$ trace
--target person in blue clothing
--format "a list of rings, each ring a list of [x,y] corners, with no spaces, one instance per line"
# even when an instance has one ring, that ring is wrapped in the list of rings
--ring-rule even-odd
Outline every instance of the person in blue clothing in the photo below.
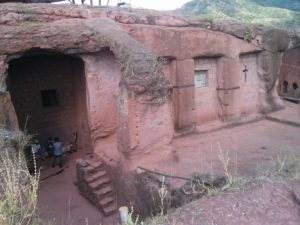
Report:
[[[62,144],[57,136],[56,138],[55,136],[53,146],[54,155],[54,159],[52,167],[55,167],[57,163],[61,169],[62,167],[62,152],[63,154],[62,148]]]

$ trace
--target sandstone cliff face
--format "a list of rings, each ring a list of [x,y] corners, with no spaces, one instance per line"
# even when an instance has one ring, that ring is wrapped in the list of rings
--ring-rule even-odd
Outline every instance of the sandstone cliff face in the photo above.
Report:
[[[174,128],[184,129],[199,125],[209,120],[218,118],[222,120],[237,120],[246,113],[255,112],[268,112],[281,106],[276,90],[276,82],[278,78],[282,52],[288,47],[288,37],[283,31],[258,27],[246,27],[240,24],[216,23],[181,17],[155,11],[63,5],[31,4],[0,4],[0,75],[2,98],[1,102],[5,102],[9,95],[6,90],[7,63],[14,59],[30,54],[43,53],[60,53],[81,58],[85,65],[85,77],[87,85],[87,106],[89,125],[94,146],[105,146],[106,138],[116,134],[116,145],[119,151],[128,152],[135,150],[147,151],[157,143],[166,144],[172,140]],[[241,60],[245,57],[252,66],[250,74],[258,75],[254,88],[258,93],[251,101],[250,108],[243,108],[245,98],[241,97],[252,88],[243,79],[242,67],[247,65]],[[199,70],[211,70],[208,75],[215,77],[209,92],[199,89],[195,91],[194,74],[197,64]],[[14,115],[12,103],[5,103],[1,115]],[[214,91],[213,98],[207,110],[200,111],[210,99],[209,97]]]
[[[103,11],[73,6],[67,7],[43,5],[0,4],[0,21],[1,31],[0,53],[1,89],[3,93],[1,96],[3,120],[9,120],[8,110],[12,116],[16,114],[7,109],[10,105],[13,110],[12,104],[9,105],[9,94],[6,90],[7,62],[25,55],[57,53],[79,57],[85,62],[85,74],[87,85],[88,104],[87,108],[92,141],[96,144],[100,140],[118,132],[121,136],[119,145],[126,151],[131,148],[135,148],[136,144],[127,143],[127,134],[134,132],[128,129],[133,126],[128,123],[130,117],[135,117],[136,111],[127,114],[128,106],[126,101],[119,101],[122,90],[126,91],[126,98],[134,98],[135,111],[139,104],[162,105],[168,100],[169,84],[161,72],[157,56],[153,54],[151,50],[132,38],[112,20],[102,15]],[[106,62],[102,52],[111,51],[114,58]],[[11,128],[10,122],[3,121],[7,128]],[[172,135],[171,129],[167,134],[169,142]],[[93,11],[101,13],[94,16],[99,18],[93,18]],[[143,141],[138,140],[139,145],[143,145]],[[148,115],[147,110],[141,114]],[[110,78],[111,73],[116,74]],[[125,87],[119,89],[119,85]]]

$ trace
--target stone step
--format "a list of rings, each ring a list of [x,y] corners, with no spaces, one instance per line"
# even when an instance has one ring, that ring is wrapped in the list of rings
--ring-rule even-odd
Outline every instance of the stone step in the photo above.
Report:
[[[77,178],[80,182],[77,185],[82,195],[83,195],[92,203],[98,207],[102,211],[105,216],[111,215],[117,212],[117,206],[115,202],[114,190],[110,179],[109,174],[106,170],[105,164],[101,162],[88,160],[78,160],[77,165]]]
[[[103,163],[99,161],[95,161],[97,162],[90,162],[90,166],[94,168],[98,168],[102,167]]]
[[[76,162],[78,166],[82,167],[86,167],[90,164],[85,160],[81,159],[77,159]]]
[[[87,183],[90,183],[95,181],[108,174],[106,172],[105,170],[101,170],[99,171],[98,172],[94,174],[90,174],[86,176],[86,179],[85,179]]]
[[[99,189],[101,186],[110,182],[110,179],[107,177],[102,177],[102,178],[90,183],[88,183],[89,187],[94,190]]]
[[[100,200],[99,202],[102,208],[103,210],[104,208],[104,207],[114,202],[114,200],[113,196],[108,196],[110,197],[106,197]]]
[[[84,173],[87,175],[95,174],[96,173],[100,171],[102,169],[100,167],[96,168],[95,168],[91,166],[86,166],[88,167],[83,168]]]
[[[96,198],[100,198],[104,196],[105,195],[109,194],[113,192],[113,190],[112,186],[108,185],[109,186],[106,186],[94,192],[94,194],[98,197]]]
[[[110,204],[112,205],[107,205],[107,206],[102,208],[103,210],[103,212],[105,216],[109,216],[113,214],[117,211],[117,209],[115,205],[116,204]]]

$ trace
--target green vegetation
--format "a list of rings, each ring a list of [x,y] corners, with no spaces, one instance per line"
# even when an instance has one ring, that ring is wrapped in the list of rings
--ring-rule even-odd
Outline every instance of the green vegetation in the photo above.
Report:
[[[37,193],[39,177],[39,173],[37,169],[34,165],[34,176],[29,173],[23,153],[24,148],[30,143],[31,137],[23,134],[22,133],[12,134],[0,130],[0,225],[33,225],[44,224],[37,215]]]
[[[126,222],[125,221],[125,225],[137,225],[142,224],[140,225],[144,224],[142,223],[143,222],[139,223],[139,215],[136,216],[136,218],[134,218],[134,209],[135,208],[131,207],[130,212],[128,214],[128,218]]]
[[[244,40],[249,41],[247,42],[252,42],[250,41],[254,38],[252,29],[248,26],[247,26],[244,31]]]
[[[287,9],[300,12],[300,1],[296,0],[251,0],[254,2],[260,5],[270,7],[274,7]]]
[[[246,23],[261,24],[283,28],[297,31],[300,32],[300,4],[299,0],[192,0],[184,5],[184,6],[179,10],[185,14],[191,14],[197,16],[201,18],[211,18],[225,20],[234,20]]]

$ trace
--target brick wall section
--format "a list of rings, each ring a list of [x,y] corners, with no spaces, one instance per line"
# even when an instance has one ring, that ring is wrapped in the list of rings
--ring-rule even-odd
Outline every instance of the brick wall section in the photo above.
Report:
[[[208,70],[208,87],[195,87],[195,105],[196,119],[197,125],[200,125],[207,121],[214,120],[218,118],[218,106],[217,89],[216,91],[217,85],[217,58],[196,58],[194,61],[195,66],[195,70]]]
[[[8,82],[8,88],[12,96],[12,100],[15,107],[21,129],[24,128],[24,124],[26,123],[26,117],[29,116],[27,127],[28,131],[33,134],[39,134],[40,139],[44,139],[48,136],[58,136],[64,141],[72,141],[72,132],[76,130],[75,93],[74,87],[76,78],[80,77],[76,73],[76,71],[81,71],[81,61],[69,57],[57,56],[36,56],[26,57],[10,62]],[[47,90],[49,89],[56,89],[59,105],[52,107],[43,107],[41,95],[41,90]]]

